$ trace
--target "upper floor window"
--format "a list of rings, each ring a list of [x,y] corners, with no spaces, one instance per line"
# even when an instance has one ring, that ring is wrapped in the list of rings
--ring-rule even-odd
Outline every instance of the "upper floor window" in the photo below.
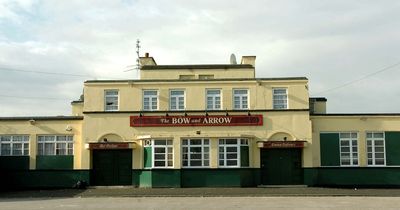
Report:
[[[104,96],[105,104],[105,111],[118,111],[118,105],[119,97],[118,90],[105,90],[105,98]]]
[[[214,75],[199,75],[199,79],[202,80],[214,79]]]
[[[171,90],[170,93],[170,110],[184,110],[185,108],[185,94],[184,90]]]
[[[182,80],[188,80],[195,79],[195,75],[179,75],[179,79]]]
[[[40,135],[42,136],[38,136],[38,155],[73,155],[73,137],[68,135]]]
[[[158,91],[156,90],[144,90],[143,93],[143,110],[147,111],[151,111],[158,110]]]
[[[20,156],[29,155],[29,136],[25,135],[0,135],[0,156]]]
[[[287,109],[288,107],[288,101],[287,88],[274,88],[272,89],[273,93],[273,109]]]
[[[207,89],[206,92],[206,109],[209,110],[220,110],[221,108],[221,90],[217,89]]]
[[[233,92],[233,108],[236,109],[248,109],[248,90],[246,89],[234,89]]]
[[[185,167],[209,167],[209,158],[210,144],[210,140],[208,139],[183,139],[182,142],[182,166]]]
[[[368,131],[366,140],[367,142],[367,157],[368,165],[371,166],[377,166],[375,165],[383,166],[386,164],[385,161],[385,137],[383,132],[369,132]]]
[[[357,166],[358,164],[358,146],[357,139],[358,141],[358,136],[356,132],[344,132],[346,133],[341,133],[339,134],[340,144],[340,162],[341,166]]]

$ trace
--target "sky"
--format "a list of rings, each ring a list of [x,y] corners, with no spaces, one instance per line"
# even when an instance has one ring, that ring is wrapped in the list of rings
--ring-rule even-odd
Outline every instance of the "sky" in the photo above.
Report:
[[[239,58],[245,55],[256,55],[256,77],[308,77],[310,96],[326,97],[328,113],[400,113],[400,1],[394,0],[371,1],[345,0],[326,1],[322,0],[287,1],[254,0],[250,1],[220,0],[189,1],[185,0],[111,0],[107,1],[97,0],[0,0],[0,116],[50,116],[71,114],[70,102],[78,99],[82,93],[84,80],[97,79],[137,79],[137,71],[128,71],[136,62],[136,39],[141,41],[141,55],[148,51],[160,65],[189,64],[227,64],[232,52]]]

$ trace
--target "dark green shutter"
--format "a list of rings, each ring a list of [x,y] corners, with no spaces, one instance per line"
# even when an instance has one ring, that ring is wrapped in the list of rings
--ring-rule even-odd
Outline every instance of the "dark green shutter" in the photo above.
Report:
[[[386,165],[400,165],[400,132],[385,132],[385,139],[386,159]]]
[[[339,138],[339,133],[321,133],[320,136],[320,150],[321,166],[340,166],[340,159]]]
[[[240,155],[241,167],[248,167],[249,165],[249,147],[247,146],[241,146],[240,149]]]
[[[152,166],[152,148],[150,147],[144,147],[144,168],[151,168]]]

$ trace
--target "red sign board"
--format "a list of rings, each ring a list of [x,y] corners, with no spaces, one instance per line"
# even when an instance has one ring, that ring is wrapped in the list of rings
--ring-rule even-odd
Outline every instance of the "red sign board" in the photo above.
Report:
[[[264,141],[266,142],[262,142],[262,148],[297,148],[303,148],[305,145],[305,141]]]
[[[212,115],[208,116],[130,116],[130,126],[135,127],[145,127],[168,126],[258,126],[263,125],[263,115],[231,115],[227,116],[223,115]]]
[[[131,143],[89,143],[89,149],[131,149]]]

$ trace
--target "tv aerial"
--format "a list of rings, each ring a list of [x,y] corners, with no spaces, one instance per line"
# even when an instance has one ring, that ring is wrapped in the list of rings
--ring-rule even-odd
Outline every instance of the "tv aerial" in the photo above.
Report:
[[[126,72],[136,70],[138,74],[140,70],[140,47],[141,49],[140,43],[141,43],[139,39],[137,39],[136,42],[136,53],[137,57],[136,60],[136,64],[134,65],[129,65],[125,68],[129,68],[123,72]]]

